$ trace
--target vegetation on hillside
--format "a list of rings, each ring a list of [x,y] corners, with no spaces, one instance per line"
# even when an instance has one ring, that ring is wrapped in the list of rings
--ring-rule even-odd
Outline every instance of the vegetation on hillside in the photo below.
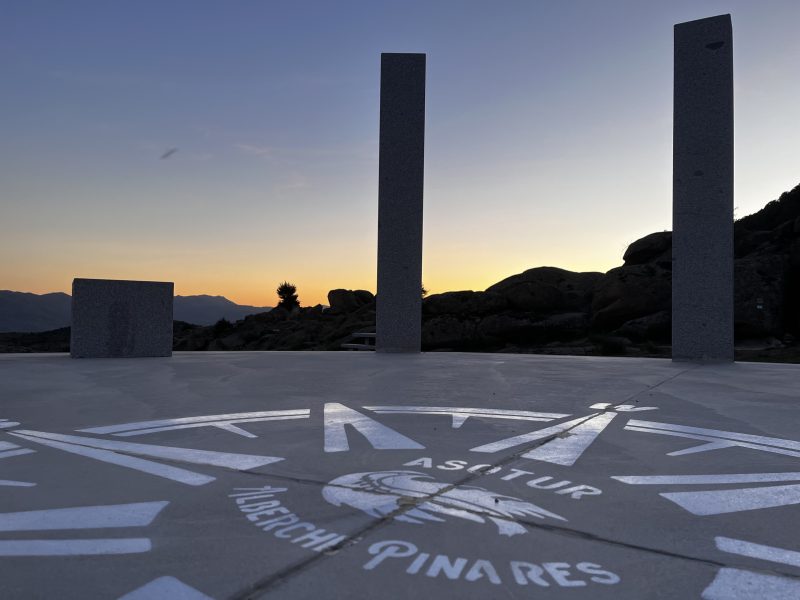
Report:
[[[276,292],[280,300],[276,306],[291,311],[300,307],[299,299],[298,299],[296,286],[286,281],[285,281],[279,285]]]

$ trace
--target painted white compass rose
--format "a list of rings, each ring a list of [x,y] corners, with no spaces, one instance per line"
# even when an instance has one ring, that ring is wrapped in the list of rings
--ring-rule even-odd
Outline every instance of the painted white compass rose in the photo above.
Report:
[[[528,431],[464,448],[468,455],[490,461],[471,466],[467,460],[450,460],[438,469],[477,474],[498,472],[491,456],[512,453],[519,459],[569,468],[579,463],[613,422],[630,435],[654,435],[701,443],[669,451],[668,456],[683,456],[733,448],[800,458],[799,441],[641,419],[641,413],[657,414],[658,407],[602,403],[590,405],[587,415],[510,409],[409,405],[373,405],[354,407],[341,403],[326,403],[322,409],[322,432],[311,433],[308,441],[327,455],[350,452],[352,436],[359,435],[376,451],[426,451],[425,444],[385,423],[396,415],[421,419],[451,417],[451,436],[457,436],[468,420],[516,421]],[[315,409],[304,407],[292,409],[191,416],[90,427],[67,433],[28,429],[16,421],[1,420],[0,461],[31,454],[46,448],[191,487],[206,486],[217,479],[203,467],[248,471],[288,460],[260,432],[272,421],[310,422]],[[562,527],[569,520],[562,511],[554,511],[529,500],[468,483],[450,483],[414,467],[433,467],[420,458],[391,469],[345,473],[332,478],[321,492],[322,499],[337,507],[351,507],[373,517],[387,517],[414,526],[451,526],[453,520],[480,524],[493,523],[499,535],[510,537],[526,533],[527,519],[546,521]],[[150,552],[148,537],[65,537],[59,533],[67,529],[147,528],[171,502],[156,498],[144,503],[82,506],[0,514],[0,557],[27,556],[83,556]],[[662,474],[609,474],[609,483],[658,491],[658,496],[698,518],[800,504],[800,471],[769,472]],[[300,545],[318,551],[336,546],[344,537],[284,516],[274,517],[276,496],[286,490],[258,488],[234,494],[240,507],[255,506],[249,518],[258,525],[271,523],[276,534],[293,529],[309,539]],[[800,583],[790,578],[724,567],[703,593],[704,598],[741,597],[741,589],[786,589],[800,597]],[[212,427],[244,438],[253,449],[248,453],[181,447],[146,442],[150,435]],[[800,552],[721,535],[714,537],[714,546],[722,553],[755,558],[774,564],[800,566]],[[555,481],[550,476],[528,481],[527,488],[580,497],[603,493],[598,488]],[[35,471],[28,481],[0,478],[0,487],[35,488],[40,482]],[[148,584],[158,589],[185,585],[175,578],[161,578]],[[35,530],[47,535],[43,539],[8,538],[15,533]],[[508,482],[528,471],[512,469],[497,478]],[[260,514],[269,521],[255,521]]]

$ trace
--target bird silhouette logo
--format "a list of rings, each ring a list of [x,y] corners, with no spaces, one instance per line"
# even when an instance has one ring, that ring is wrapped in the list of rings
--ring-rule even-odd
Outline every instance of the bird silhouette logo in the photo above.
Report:
[[[548,518],[563,521],[567,519],[531,503],[509,496],[495,494],[481,487],[456,485],[437,481],[427,474],[413,471],[392,470],[349,474],[333,479],[323,490],[322,495],[326,501],[336,506],[348,505],[374,517],[392,516],[395,520],[422,525],[425,521],[442,522],[446,520],[439,515],[455,517],[480,523],[491,521],[497,526],[499,535],[510,536],[527,533],[524,526],[517,522],[516,518],[531,517],[542,519]]]

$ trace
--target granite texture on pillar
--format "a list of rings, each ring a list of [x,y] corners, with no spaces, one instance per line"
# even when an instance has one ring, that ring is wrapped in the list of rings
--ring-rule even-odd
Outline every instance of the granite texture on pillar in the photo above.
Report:
[[[381,54],[379,189],[376,348],[380,352],[419,352],[421,348],[421,308],[423,197],[426,56],[422,54]]]
[[[174,284],[170,282],[159,282],[89,279],[74,279],[72,291],[72,314],[70,352],[73,358],[165,357],[172,355],[172,337]]]
[[[674,25],[673,214],[672,325],[672,360],[707,361],[733,361],[734,342],[733,289],[733,90],[732,32],[730,14]]]

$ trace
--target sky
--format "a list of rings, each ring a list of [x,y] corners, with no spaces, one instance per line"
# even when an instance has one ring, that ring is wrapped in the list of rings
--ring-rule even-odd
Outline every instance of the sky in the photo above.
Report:
[[[481,290],[508,276],[539,265],[581,271],[605,271],[621,264],[626,245],[647,233],[671,229],[672,28],[675,23],[726,13],[732,14],[734,36],[736,217],[750,214],[800,182],[797,142],[800,137],[800,3],[796,0],[386,1],[155,1],[73,1],[2,0],[0,10],[0,289],[35,292],[69,291],[74,277],[175,281],[176,294],[220,294],[242,304],[275,305],[277,285],[286,279],[297,286],[302,305],[325,304],[328,289],[375,289],[380,52],[427,53],[423,283],[431,293],[465,289]]]

